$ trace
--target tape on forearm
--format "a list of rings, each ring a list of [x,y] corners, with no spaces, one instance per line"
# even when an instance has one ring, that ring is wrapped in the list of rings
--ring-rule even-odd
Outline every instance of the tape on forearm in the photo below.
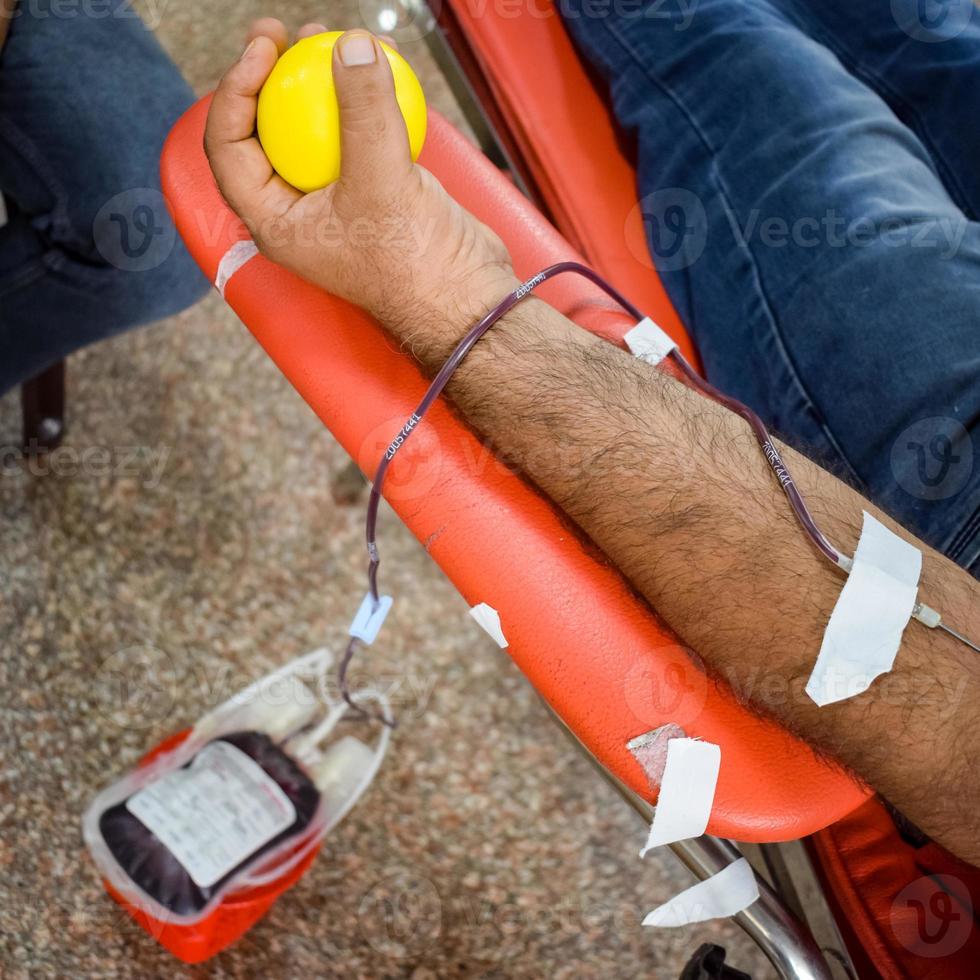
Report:
[[[646,843],[640,853],[641,858],[652,848],[703,835],[710,819],[720,766],[721,751],[718,745],[691,738],[671,738],[667,745],[667,755],[655,814]]]
[[[676,348],[676,344],[667,333],[647,316],[625,335],[624,340],[632,354],[650,364],[656,366]]]
[[[497,610],[485,603],[480,603],[470,608],[469,612],[472,617],[483,629],[501,648],[506,648],[509,644],[503,632],[499,614]]]
[[[245,239],[237,242],[230,247],[220,261],[215,278],[215,287],[221,296],[224,297],[226,286],[231,277],[238,271],[252,258],[258,254],[258,249],[253,240]]]
[[[736,914],[754,903],[759,897],[758,881],[746,858],[740,858],[711,877],[694,885],[651,912],[643,920],[643,926],[677,927]]]
[[[923,554],[865,512],[863,526],[850,573],[828,623],[818,657],[806,687],[806,693],[820,707],[864,693],[878,676],[892,669],[904,632],[915,607]]]

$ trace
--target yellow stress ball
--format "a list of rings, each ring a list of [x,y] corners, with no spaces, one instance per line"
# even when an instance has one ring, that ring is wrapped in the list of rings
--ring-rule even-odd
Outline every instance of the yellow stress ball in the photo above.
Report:
[[[332,73],[333,48],[343,32],[335,31],[315,35],[299,41],[281,56],[260,92],[257,113],[258,135],[264,150],[275,170],[290,184],[305,193],[320,189],[337,180],[340,174],[340,146],[339,113]],[[413,161],[419,156],[426,133],[426,106],[421,85],[405,59],[386,44],[380,42],[393,73],[397,101],[406,123]]]

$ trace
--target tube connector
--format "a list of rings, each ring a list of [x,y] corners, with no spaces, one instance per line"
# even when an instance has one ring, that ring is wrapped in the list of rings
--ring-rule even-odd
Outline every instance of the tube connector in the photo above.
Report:
[[[917,603],[913,610],[912,617],[924,625],[931,629],[939,627],[942,621],[941,614],[924,603]]]

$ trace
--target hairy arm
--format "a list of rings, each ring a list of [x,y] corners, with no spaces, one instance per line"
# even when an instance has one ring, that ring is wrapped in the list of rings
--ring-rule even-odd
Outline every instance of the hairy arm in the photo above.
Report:
[[[966,860],[980,864],[980,782],[977,777],[980,707],[980,658],[946,634],[910,623],[893,671],[857,698],[820,708],[803,692],[844,579],[804,536],[746,423],[730,412],[611,345],[593,337],[538,300],[527,300],[479,342],[449,385],[450,396],[468,420],[570,515],[699,656],[758,710],[773,717],[866,780],[927,833]],[[824,532],[853,555],[865,508],[897,532],[900,528],[841,481],[788,448],[784,456]],[[942,556],[921,544],[924,554],[920,594],[969,636],[980,636],[980,584]],[[406,341],[431,371],[437,369],[457,337],[428,328],[403,331]]]
[[[819,709],[803,692],[844,579],[804,537],[746,424],[723,408],[579,328],[541,301],[531,297],[510,313],[475,347],[447,390],[464,417],[574,519],[715,674],[747,693],[754,708],[775,718],[867,781],[926,832],[964,859],[980,865],[980,790],[975,764],[980,741],[980,658],[948,636],[910,624],[893,671],[859,697]],[[342,171],[338,183],[304,196],[275,175],[254,135],[256,95],[287,41],[283,25],[264,21],[244,56],[225,74],[212,103],[205,143],[218,184],[232,207],[247,221],[262,253],[373,314],[434,373],[470,325],[518,284],[501,240],[450,199],[429,172],[412,164],[387,62],[357,31],[340,40],[333,64],[341,123]],[[842,548],[853,554],[866,501],[817,466],[787,449],[785,457],[823,530]],[[980,637],[980,587],[964,572],[925,546],[920,595],[966,634]],[[322,226],[341,231],[318,246]],[[758,671],[781,684],[758,683]],[[357,238],[342,233],[357,222]]]

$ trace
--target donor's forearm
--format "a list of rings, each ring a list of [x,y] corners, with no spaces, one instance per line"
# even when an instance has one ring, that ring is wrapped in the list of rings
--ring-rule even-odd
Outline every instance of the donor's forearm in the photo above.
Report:
[[[803,692],[845,578],[805,537],[747,425],[727,410],[575,326],[541,301],[531,299],[505,318],[475,347],[452,382],[448,392],[469,421],[574,519],[709,667],[752,703],[861,776],[932,837],[968,861],[980,864],[980,780],[977,766],[980,720],[980,657],[947,635],[911,622],[892,671],[859,696],[820,708]],[[832,475],[788,449],[785,458],[824,533],[849,555],[854,553],[865,508],[909,541],[914,539]],[[970,576],[921,543],[924,556],[919,595],[968,636],[980,636],[980,588]],[[413,349],[433,369],[446,353],[445,345],[418,343]]]

